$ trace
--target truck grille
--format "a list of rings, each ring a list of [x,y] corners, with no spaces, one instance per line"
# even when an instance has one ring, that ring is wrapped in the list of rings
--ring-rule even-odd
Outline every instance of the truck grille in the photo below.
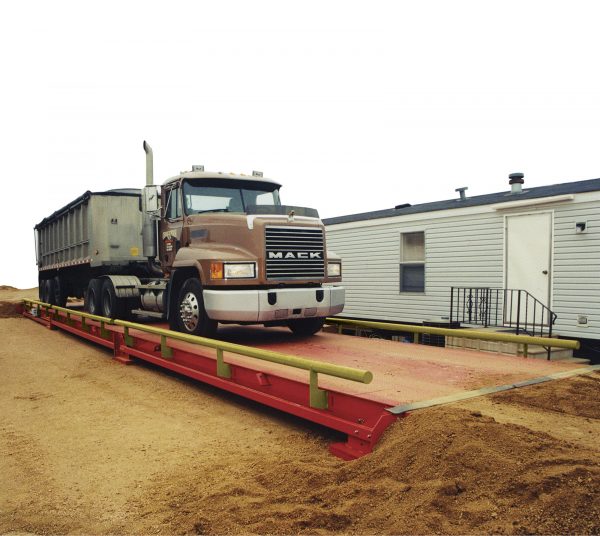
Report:
[[[324,277],[324,240],[322,228],[278,227],[267,227],[265,236],[266,246],[266,279],[319,279]]]

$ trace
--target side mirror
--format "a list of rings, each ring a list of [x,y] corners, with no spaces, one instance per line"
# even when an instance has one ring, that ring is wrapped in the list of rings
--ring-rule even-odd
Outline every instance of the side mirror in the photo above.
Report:
[[[159,208],[159,200],[158,191],[156,186],[147,186],[143,188],[143,193],[145,204],[145,208],[146,212],[158,212]]]

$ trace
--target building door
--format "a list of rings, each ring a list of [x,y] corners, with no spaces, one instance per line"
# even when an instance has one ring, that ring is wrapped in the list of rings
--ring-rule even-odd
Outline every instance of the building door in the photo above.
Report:
[[[506,217],[506,247],[505,288],[525,290],[545,306],[550,308],[551,270],[552,219],[551,212],[533,214],[513,215]],[[522,321],[526,318],[528,322],[540,322],[540,313],[539,308],[534,309],[531,301],[527,302],[522,295],[520,317]],[[514,323],[518,309],[518,295],[506,297],[507,301],[505,311],[510,314]],[[543,324],[547,323],[545,318]]]

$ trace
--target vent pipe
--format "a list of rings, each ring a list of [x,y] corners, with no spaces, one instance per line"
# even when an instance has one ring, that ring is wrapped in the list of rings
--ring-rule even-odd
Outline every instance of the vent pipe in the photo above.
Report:
[[[466,201],[466,196],[465,191],[469,188],[467,187],[461,187],[454,190],[457,192],[459,192],[460,196],[460,200],[464,201],[465,199]]]
[[[522,193],[522,186],[524,183],[524,173],[511,173],[509,176],[509,183],[511,186],[511,194],[518,194]]]

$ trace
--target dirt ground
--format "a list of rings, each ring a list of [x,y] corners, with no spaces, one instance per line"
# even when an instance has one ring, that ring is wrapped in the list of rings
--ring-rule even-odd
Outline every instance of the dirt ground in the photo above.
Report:
[[[111,360],[111,353],[60,331],[51,331],[29,320],[8,316],[0,319],[0,533],[75,534],[460,534],[487,533],[516,534],[600,534],[600,374],[580,376],[412,413],[388,430],[371,455],[347,463],[331,456],[326,449],[330,442],[342,439],[335,433],[147,365],[125,366]],[[20,293],[6,288],[0,291],[0,301],[14,301]]]

